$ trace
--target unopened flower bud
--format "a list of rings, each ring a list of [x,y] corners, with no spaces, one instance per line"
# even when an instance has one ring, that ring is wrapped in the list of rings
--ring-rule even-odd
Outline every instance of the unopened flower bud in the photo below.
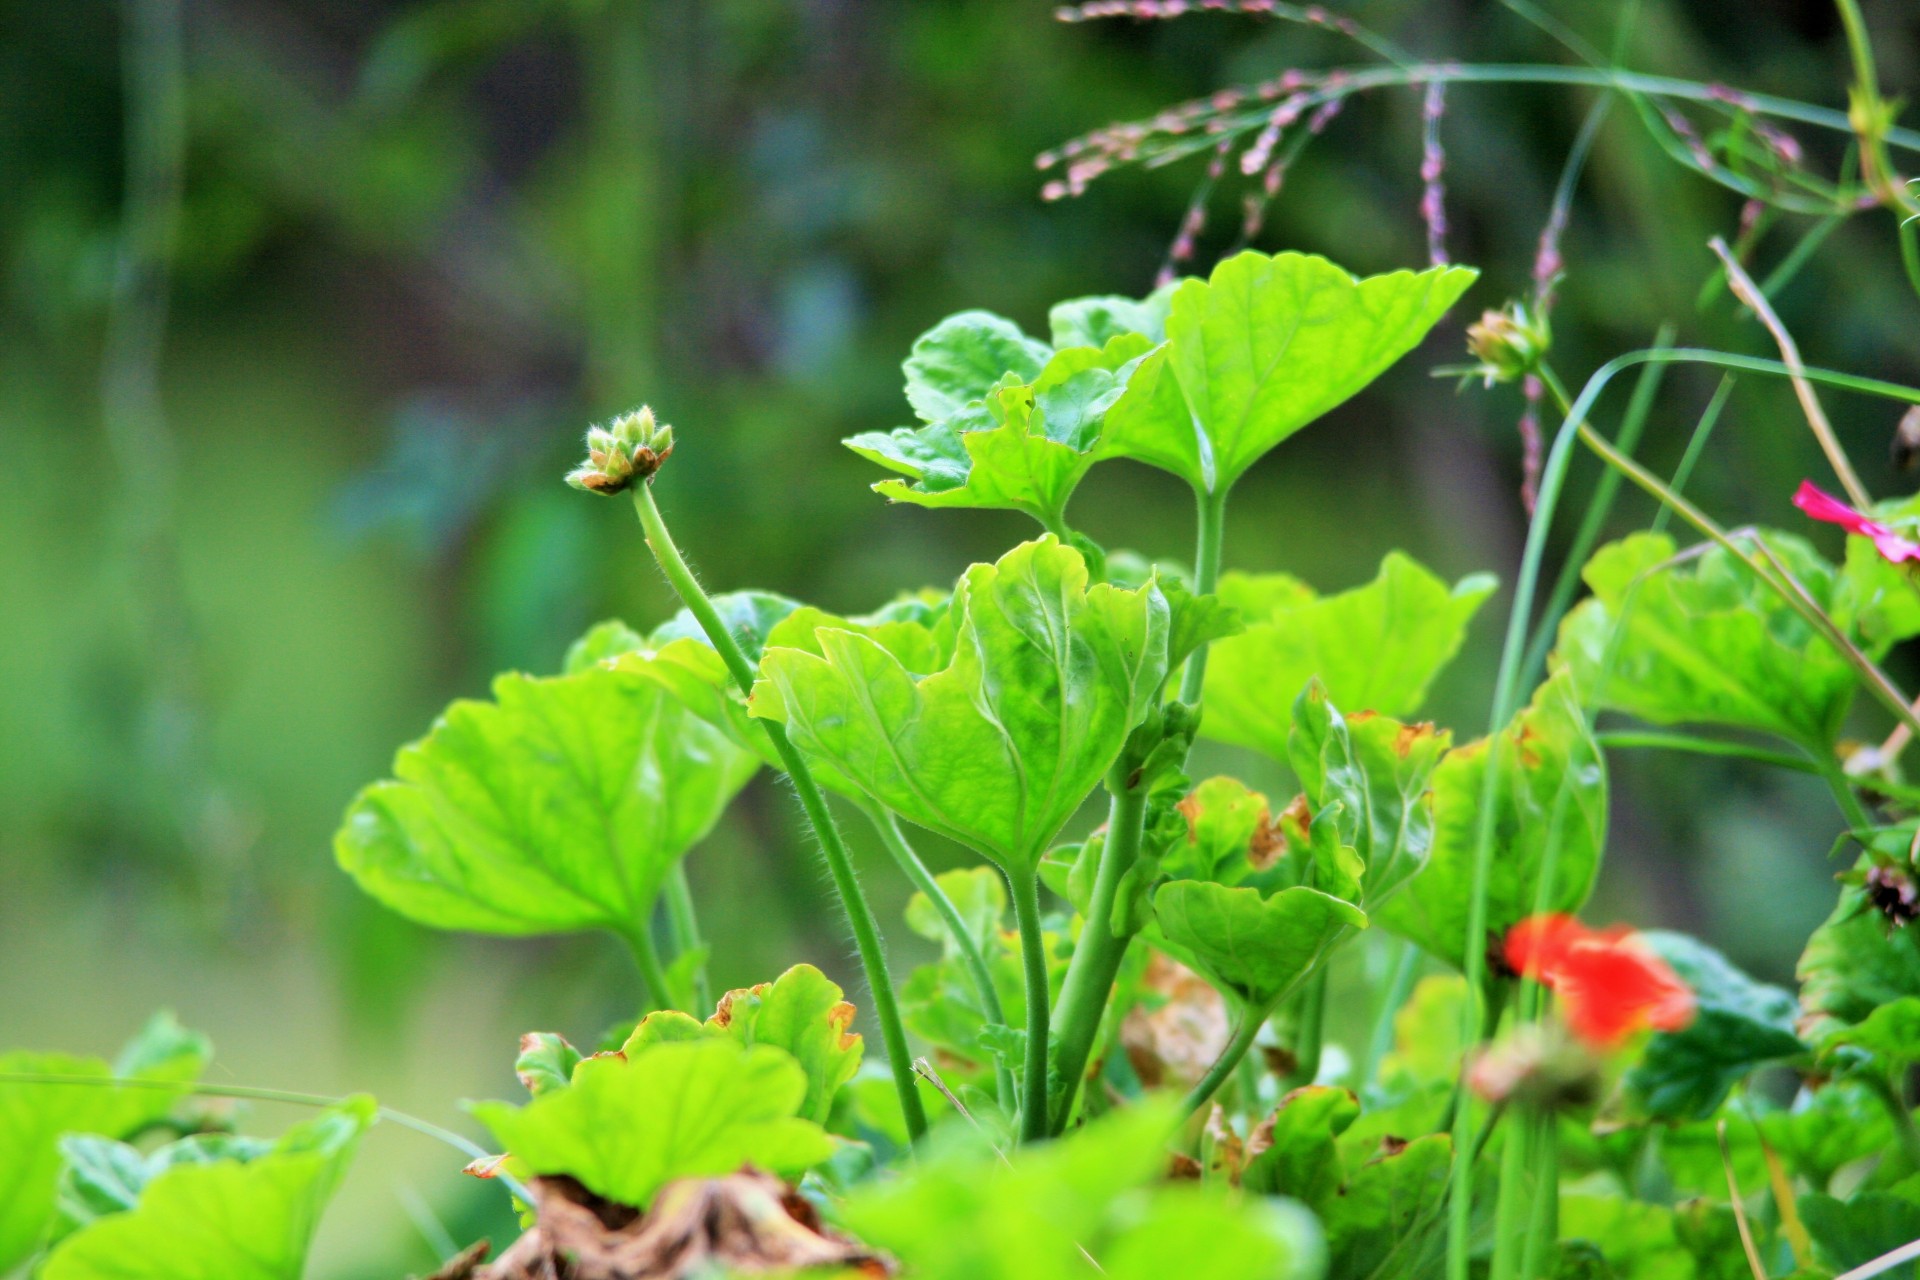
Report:
[[[1514,382],[1536,370],[1551,346],[1550,328],[1545,313],[1537,313],[1522,302],[1511,302],[1502,310],[1484,312],[1480,320],[1467,330],[1467,347],[1479,363],[1475,371],[1487,384]]]
[[[620,416],[604,426],[591,427],[586,434],[587,460],[565,476],[568,484],[576,488],[605,495],[621,492],[637,481],[649,481],[673,450],[672,426],[657,423],[650,408],[646,407]]]
[[[1599,1080],[1595,1056],[1553,1024],[1530,1023],[1519,1026],[1477,1055],[1467,1073],[1467,1084],[1485,1100],[1495,1103],[1509,1102],[1526,1109],[1553,1111],[1590,1104],[1598,1097]]]

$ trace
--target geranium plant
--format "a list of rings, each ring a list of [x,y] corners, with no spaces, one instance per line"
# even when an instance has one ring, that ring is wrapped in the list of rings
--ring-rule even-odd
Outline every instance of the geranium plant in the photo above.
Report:
[[[319,1099],[315,1117],[267,1140],[193,1105],[212,1054],[205,1040],[160,1017],[114,1063],[42,1053],[0,1057],[0,1271],[30,1259],[51,1280],[112,1276],[292,1277],[363,1131],[383,1116],[448,1141],[523,1212],[524,1235],[452,1258],[440,1275],[630,1277],[761,1271],[975,1277],[1805,1276],[1878,1274],[1920,1254],[1920,1148],[1908,1080],[1920,1058],[1920,797],[1898,762],[1920,719],[1879,661],[1920,630],[1915,501],[1871,504],[1816,408],[1815,384],[1920,404],[1920,390],[1805,367],[1734,253],[1727,280],[1775,329],[1782,361],[1662,347],[1617,358],[1571,396],[1552,367],[1549,292],[1487,313],[1471,331],[1472,374],[1552,402],[1562,425],[1527,488],[1532,513],[1486,731],[1457,733],[1417,718],[1497,586],[1486,573],[1451,582],[1387,546],[1374,579],[1341,591],[1228,568],[1228,501],[1247,471],[1414,351],[1475,286],[1476,271],[1444,262],[1437,148],[1423,169],[1434,263],[1362,277],[1316,255],[1243,251],[1146,295],[1062,301],[1041,338],[983,310],[948,317],[915,342],[903,365],[911,425],[845,442],[892,474],[873,487],[895,503],[1024,511],[1039,527],[996,559],[849,616],[764,591],[697,580],[655,500],[702,432],[642,408],[589,431],[574,488],[631,503],[681,613],[589,630],[552,675],[503,674],[488,699],[457,702],[350,805],[333,844],[339,867],[388,909],[433,928],[517,936],[603,930],[632,950],[645,1004],[596,1048],[529,1031],[514,1063],[526,1097],[466,1104],[487,1145],[356,1099]],[[1694,938],[1580,924],[1606,849],[1610,750],[1707,752],[1817,776],[1831,788],[1853,865],[1801,961],[1798,993],[1758,982]],[[1850,535],[1838,563],[1795,532],[1725,528],[1632,458],[1644,401],[1607,438],[1593,412],[1617,372],[1685,361],[1791,379],[1852,503],[1804,486],[1798,507]],[[857,973],[802,966],[715,998],[685,860],[762,770],[779,774],[801,807],[856,948]],[[1070,521],[1074,490],[1093,467],[1118,460],[1168,471],[1192,489],[1197,534],[1184,562],[1098,544]],[[1576,443],[1609,467],[1564,576],[1535,613],[1546,544]],[[1323,78],[1209,136],[1249,134],[1250,175],[1352,87]],[[867,823],[915,892],[902,922],[872,911],[840,825]],[[1366,1044],[1328,1043],[1329,973],[1362,958],[1381,963]],[[1289,790],[1271,799],[1242,778],[1191,776],[1197,738],[1258,752]],[[1655,527],[1594,547],[1619,476],[1660,499]],[[1862,688],[1896,724],[1879,747],[1848,748],[1841,735]],[[927,834],[966,849],[974,864],[935,876],[914,847]],[[938,957],[902,975],[889,960],[902,926],[938,945]],[[1885,150],[1886,122],[1864,114],[1861,145]],[[1682,549],[1665,530],[1675,513],[1705,539]]]

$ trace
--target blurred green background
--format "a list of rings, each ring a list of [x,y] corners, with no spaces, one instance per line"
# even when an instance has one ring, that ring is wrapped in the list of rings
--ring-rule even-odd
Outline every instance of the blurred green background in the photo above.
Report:
[[[447,1124],[457,1098],[508,1092],[514,1036],[537,1026],[589,1040],[637,998],[626,957],[598,938],[513,943],[424,934],[374,908],[332,866],[328,836],[346,801],[453,697],[480,696],[498,669],[554,670],[571,638],[606,615],[651,625],[669,609],[628,511],[559,484],[587,421],[650,400],[682,440],[658,495],[712,587],[762,586],[849,611],[954,574],[1032,532],[1017,516],[886,507],[841,436],[907,421],[897,367],[914,336],[954,309],[990,307],[1043,334],[1046,305],[1070,295],[1149,290],[1205,162],[1103,177],[1082,199],[1043,204],[1032,157],[1068,136],[1233,82],[1367,58],[1331,31],[1231,16],[1062,26],[1041,0],[131,0],[0,1],[0,1045],[107,1052],[159,1004],[215,1037],[219,1080],[335,1093],[355,1088]],[[1452,575],[1485,568],[1511,580],[1521,535],[1517,393],[1435,381],[1473,315],[1523,291],[1557,175],[1592,93],[1555,88],[1456,87],[1443,120],[1451,254],[1487,275],[1425,350],[1255,470],[1230,512],[1229,564],[1294,572],[1326,590],[1357,584],[1395,546]],[[1839,824],[1821,788],[1703,759],[1618,757],[1611,858],[1594,916],[1693,928],[1776,980],[1832,901],[1826,851]],[[1602,129],[1566,238],[1555,363],[1573,381],[1672,320],[1683,341],[1767,354],[1765,335],[1718,296],[1700,306],[1709,235],[1736,229],[1740,199],[1671,164],[1624,109]],[[1257,245],[1320,251],[1358,272],[1421,264],[1419,93],[1399,89],[1354,101],[1292,169]],[[854,986],[851,956],[787,798],[763,776],[690,863],[724,986],[759,980],[805,958]],[[1629,45],[1629,65],[1843,106],[1845,52],[1830,8],[1813,0],[1644,0]],[[374,1139],[323,1234],[319,1274],[374,1277],[429,1265],[435,1229],[506,1231],[499,1193],[458,1177],[454,1154],[388,1125]],[[1845,223],[1776,301],[1811,362],[1920,381],[1920,329],[1885,214]],[[1725,521],[1801,525],[1786,500],[1802,474],[1826,478],[1788,392],[1739,387],[1693,492]],[[1344,0],[1336,6],[1424,57],[1566,63],[1573,56],[1535,21],[1469,0]],[[1124,465],[1096,469],[1073,512],[1093,537],[1155,555],[1188,555],[1189,502],[1170,477]],[[1490,608],[1432,709],[1466,736],[1481,731],[1500,615]],[[1900,0],[1869,5],[1889,94],[1920,88],[1920,15]],[[1885,462],[1891,412],[1836,399],[1830,409],[1877,495],[1911,489]],[[1670,469],[1713,380],[1679,370],[1664,387],[1644,453]],[[1605,48],[1625,7],[1614,0],[1548,0],[1553,19]],[[1219,190],[1198,265],[1234,246],[1240,188]],[[865,847],[877,902],[905,955],[899,879]],[[1767,232],[1756,261],[1776,263],[1814,222],[1797,216]],[[1201,762],[1285,782],[1224,750]],[[1838,143],[1800,131],[1814,163],[1834,163]],[[1651,515],[1632,498],[1616,514],[1622,531]]]

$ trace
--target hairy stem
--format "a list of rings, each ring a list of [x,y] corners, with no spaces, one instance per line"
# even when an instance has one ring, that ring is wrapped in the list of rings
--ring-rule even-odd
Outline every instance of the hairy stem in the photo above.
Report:
[[[990,1024],[1007,1025],[1006,1016],[985,957],[961,913],[906,838],[892,812],[876,805],[865,807],[881,841],[914,888],[928,899],[950,935]],[[997,1096],[1002,1107],[1011,1114],[1017,1102],[1012,1072],[1003,1062],[996,1069]]]
[[[669,932],[677,958],[702,951],[705,945],[698,923],[698,917],[683,861],[676,861],[666,881],[665,894]],[[690,1011],[695,1013],[708,1007],[712,1003],[707,959],[703,956],[691,975],[691,990],[687,993],[691,1006]]]
[[[1141,845],[1146,798],[1141,788],[1124,786],[1124,779],[1110,779],[1108,830],[1097,867],[1091,900],[1065,976],[1057,1013],[1056,1062],[1060,1077],[1059,1091],[1053,1101],[1053,1126],[1059,1132],[1067,1123],[1117,975],[1132,935],[1117,934],[1112,923],[1120,881],[1136,861]]]
[[[1009,882],[1021,939],[1027,1010],[1027,1039],[1022,1090],[1021,1133],[1023,1143],[1041,1141],[1049,1136],[1048,1122],[1049,1004],[1050,993],[1047,973],[1044,936],[1039,910],[1037,874],[1010,875]]]
[[[758,722],[777,752],[798,795],[832,877],[859,954],[909,1136],[916,1142],[925,1134],[927,1123],[877,921],[862,889],[840,831],[806,761],[778,723],[762,719]],[[650,482],[634,485],[634,501],[650,548],[673,589],[699,623],[743,693],[750,693],[757,673],[675,545],[652,495]]]
[[[1638,748],[1672,750],[1696,754],[1738,758],[1803,773],[1816,774],[1822,772],[1815,760],[1788,752],[1776,751],[1745,743],[1715,739],[1681,733],[1654,731],[1610,731],[1595,735],[1601,746],[1616,749],[1633,749]]]
[[[1323,962],[1296,999],[1295,1041],[1293,1048],[1295,1064],[1288,1078],[1288,1088],[1312,1085],[1319,1075],[1324,1049],[1324,1030],[1328,976],[1328,966]]]

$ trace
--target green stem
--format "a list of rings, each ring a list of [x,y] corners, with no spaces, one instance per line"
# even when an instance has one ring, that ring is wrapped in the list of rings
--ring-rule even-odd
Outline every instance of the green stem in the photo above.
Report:
[[[864,806],[885,847],[915,889],[927,898],[944,924],[965,967],[989,1024],[1007,1025],[1006,1016],[985,957],[961,913],[906,838],[892,812],[878,806]],[[1011,1070],[1002,1062],[996,1070],[997,1093],[1002,1107],[1011,1115],[1016,1097]]]
[[[1036,1142],[1048,1138],[1049,990],[1044,937],[1039,908],[1037,875],[1010,875],[1009,882],[1021,940],[1027,1010],[1027,1039],[1022,1087],[1022,1142]]]
[[[635,921],[621,935],[633,957],[647,990],[647,995],[652,1008],[666,1010],[679,1009],[682,1003],[671,989],[664,966],[652,935],[649,921],[643,918]]]
[[[1198,525],[1196,545],[1194,591],[1196,595],[1210,594],[1216,589],[1221,565],[1227,490],[1207,493],[1196,490]],[[1180,688],[1180,700],[1191,705],[1199,705],[1203,691],[1207,649],[1203,646],[1188,657]]]
[[[1857,832],[1873,826],[1871,818],[1853,789],[1852,783],[1836,760],[1829,755],[1822,759],[1819,771],[1832,793],[1837,805],[1851,828]]]
[[[1409,997],[1417,977],[1420,957],[1415,945],[1403,938],[1395,937],[1389,941],[1390,974],[1357,1078],[1362,1083],[1372,1083],[1382,1060],[1392,1050],[1395,1040],[1394,1017]]]
[[[1190,1117],[1200,1112],[1230,1077],[1253,1046],[1273,1006],[1257,1009],[1249,1005],[1241,1007],[1240,1018],[1229,1042],[1220,1056],[1188,1094],[1182,1104],[1182,1113]]]
[[[1536,682],[1556,635],[1558,621],[1567,610],[1580,583],[1582,571],[1605,526],[1623,479],[1615,470],[1603,470],[1550,593],[1523,666],[1524,682]],[[1630,396],[1616,443],[1623,453],[1631,454],[1638,445],[1665,370],[1663,364],[1653,363],[1644,366]],[[1571,406],[1565,388],[1549,366],[1542,364],[1537,372],[1564,416]],[[1653,350],[1665,349],[1673,339],[1672,325],[1663,323],[1655,337]]]
[[[1312,1085],[1318,1076],[1323,1055],[1325,1007],[1328,981],[1328,965],[1323,962],[1297,998],[1296,1035],[1294,1049],[1295,1065],[1288,1078],[1290,1088]]]
[[[665,890],[669,935],[676,952],[676,958],[703,950],[705,945],[700,930],[695,906],[683,861],[676,861],[666,881]],[[709,1007],[712,1001],[708,972],[707,958],[703,956],[691,975],[692,989],[687,993],[690,1003],[690,1010],[696,1013]]]
[[[1920,1127],[1916,1127],[1914,1117],[1902,1098],[1899,1090],[1892,1081],[1870,1069],[1861,1073],[1859,1077],[1880,1102],[1891,1120],[1902,1150],[1911,1168],[1920,1171]]]
[[[1615,749],[1664,749],[1703,755],[1740,758],[1775,767],[1810,774],[1821,773],[1818,764],[1806,757],[1747,744],[1680,733],[1652,731],[1609,731],[1595,735],[1600,745]]]
[[[1534,1199],[1521,1260],[1521,1277],[1530,1277],[1551,1274],[1546,1262],[1546,1253],[1553,1245],[1558,1235],[1558,1120],[1552,1113],[1546,1113],[1533,1120],[1537,1130],[1534,1143]]]
[[[1141,788],[1124,786],[1124,779],[1109,779],[1110,799],[1107,831],[1084,924],[1068,966],[1054,1022],[1057,1027],[1055,1053],[1060,1082],[1052,1107],[1053,1129],[1060,1132],[1067,1123],[1131,935],[1117,934],[1112,923],[1121,880],[1138,859],[1147,799]]]
[[[760,725],[779,756],[810,823],[833,880],[858,951],[910,1139],[916,1142],[926,1133],[927,1123],[877,921],[860,885],[843,839],[807,762],[777,722],[760,719]],[[699,623],[743,693],[750,695],[756,674],[754,665],[745,655],[675,545],[652,496],[650,481],[633,486],[634,502],[652,552],[673,589]]]
[[[1511,1230],[1511,1225],[1520,1214],[1528,1191],[1527,1176],[1532,1163],[1534,1132],[1531,1118],[1526,1123],[1509,1127],[1502,1152],[1493,1231],[1493,1245],[1488,1274],[1489,1280],[1517,1280],[1532,1273],[1518,1272],[1525,1245],[1525,1230]]]

